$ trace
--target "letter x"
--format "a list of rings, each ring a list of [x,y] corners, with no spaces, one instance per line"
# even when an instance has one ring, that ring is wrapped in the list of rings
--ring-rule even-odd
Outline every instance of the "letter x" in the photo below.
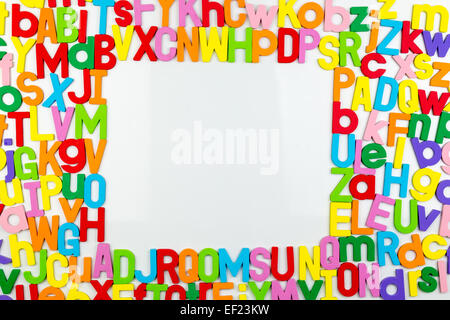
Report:
[[[414,79],[418,77],[416,75],[414,72],[411,68],[411,65],[416,56],[416,54],[410,54],[406,56],[405,60],[403,60],[401,56],[392,56],[395,61],[400,67],[400,68],[395,78],[397,80],[401,80],[403,77],[405,75],[410,78]]]
[[[64,100],[62,95],[65,90],[72,84],[73,80],[72,78],[66,78],[61,84],[59,81],[59,76],[55,74],[51,73],[50,76],[54,91],[52,95],[43,103],[43,106],[48,108],[52,106],[53,102],[56,102],[59,111],[61,111],[65,112],[66,108]]]
[[[141,26],[136,26],[135,28],[136,32],[139,37],[141,41],[141,45],[133,59],[135,61],[140,61],[145,52],[149,58],[150,60],[151,61],[157,61],[157,58],[150,46],[151,41],[155,35],[158,29],[156,26],[151,27],[146,35]]]
[[[113,285],[113,280],[107,280],[102,286],[97,280],[93,280],[90,282],[91,284],[97,292],[97,294],[94,298],[93,300],[111,300],[111,298],[108,294],[107,292],[109,288]]]

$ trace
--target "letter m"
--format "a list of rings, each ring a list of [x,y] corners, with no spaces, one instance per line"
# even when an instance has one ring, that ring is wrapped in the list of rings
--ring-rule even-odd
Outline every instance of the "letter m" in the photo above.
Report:
[[[51,72],[56,73],[57,68],[61,63],[61,76],[66,79],[69,75],[68,52],[68,43],[61,43],[52,58],[50,54],[47,50],[46,46],[42,44],[36,44],[36,60],[37,76],[40,80],[45,77],[45,65],[47,65]]]
[[[229,270],[232,276],[236,277],[240,269],[242,268],[242,282],[249,282],[249,259],[250,253],[248,248],[243,248],[235,262],[232,261],[228,253],[225,249],[219,249],[219,260],[220,274],[220,278],[222,282],[227,282],[227,269]]]
[[[434,27],[436,15],[439,14],[440,16],[440,26],[439,30],[444,33],[448,31],[449,14],[448,10],[443,6],[440,5],[432,6],[428,4],[422,5],[414,5],[413,8],[412,25],[412,29],[420,29],[420,22],[422,13],[425,13],[426,20],[425,23],[425,30],[432,31]]]
[[[91,135],[93,134],[98,125],[100,127],[100,139],[107,139],[107,105],[100,105],[97,110],[94,116],[91,118],[86,110],[82,104],[77,104],[75,110],[75,133],[76,139],[83,139],[83,124]]]
[[[353,249],[353,261],[361,261],[361,248],[364,243],[367,247],[367,261],[375,261],[375,246],[374,242],[370,237],[366,236],[361,236],[357,238],[353,236],[348,237],[343,237],[339,238],[339,243],[340,261],[343,262],[347,261],[347,249],[348,245],[352,245]]]
[[[274,300],[297,300],[299,299],[297,287],[297,282],[293,279],[291,279],[287,281],[285,290],[282,289],[281,283],[277,281],[273,281],[272,284],[272,292],[271,299]]]

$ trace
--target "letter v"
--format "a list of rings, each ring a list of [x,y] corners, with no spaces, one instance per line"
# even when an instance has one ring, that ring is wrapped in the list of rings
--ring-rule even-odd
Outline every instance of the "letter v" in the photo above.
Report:
[[[67,135],[70,124],[72,120],[75,108],[71,107],[67,107],[66,112],[66,117],[65,115],[63,122],[61,119],[61,115],[59,111],[57,106],[52,106],[51,109],[56,133],[58,141],[62,141],[66,140]]]
[[[63,198],[59,198],[59,201],[62,208],[65,216],[68,223],[74,223],[77,217],[81,207],[84,203],[84,199],[75,199],[75,201],[72,208],[71,208],[69,203],[67,199]]]
[[[436,210],[432,210],[427,217],[425,210],[425,207],[419,205],[417,206],[418,212],[419,230],[422,231],[426,231],[441,213],[440,211]]]
[[[97,153],[94,152],[93,143],[91,139],[85,139],[85,144],[86,154],[88,161],[89,165],[89,169],[92,174],[97,174],[101,163],[106,146],[107,142],[107,140],[102,140],[104,139],[99,140],[97,149]]]
[[[310,291],[305,281],[301,280],[297,280],[300,287],[301,291],[305,298],[305,300],[316,300],[317,297],[320,289],[322,287],[323,281],[324,280],[318,280],[314,281],[314,283]]]
[[[3,269],[0,269],[0,287],[4,295],[5,294],[10,294],[16,281],[20,273],[20,269],[12,269],[9,278],[8,277],[7,279]]]

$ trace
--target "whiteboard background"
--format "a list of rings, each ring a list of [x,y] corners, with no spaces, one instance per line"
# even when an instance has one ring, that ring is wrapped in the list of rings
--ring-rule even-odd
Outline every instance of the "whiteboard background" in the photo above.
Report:
[[[331,175],[331,145],[332,71],[321,70],[316,59],[322,57],[317,49],[306,54],[307,64],[277,64],[275,55],[262,58],[260,64],[246,64],[242,50],[238,50],[235,63],[218,63],[216,57],[209,63],[173,62],[149,62],[146,56],[139,63],[131,60],[139,45],[138,36],[134,35],[128,62],[119,62],[104,81],[103,93],[108,100],[108,143],[100,171],[107,181],[106,222],[106,241],[115,249],[130,249],[136,254],[136,269],[148,270],[148,250],[154,248],[170,248],[179,252],[185,248],[227,248],[232,257],[236,257],[241,248],[300,246],[305,245],[311,248],[323,237],[329,234],[329,194],[341,177]],[[170,156],[173,145],[171,134],[176,128],[191,129],[193,121],[202,121],[204,127],[222,129],[252,128],[280,130],[280,169],[276,176],[259,175],[259,166],[179,166],[172,163]],[[410,20],[413,3],[424,3],[417,1],[398,1],[392,9],[398,12],[398,20]],[[375,9],[381,7],[375,0],[365,1],[335,0],[334,4],[348,7],[359,5]],[[89,243],[82,244],[82,256],[95,256],[96,231],[88,231]],[[155,13],[144,13],[144,31],[151,25],[161,25],[159,6],[155,4]],[[38,109],[43,132],[53,132],[50,111]],[[404,161],[411,163],[411,172],[419,169],[408,142]],[[362,137],[368,114],[361,108],[357,138]],[[342,93],[342,105],[349,108],[354,90],[350,89]],[[361,203],[360,225],[364,224],[370,204]],[[70,88],[81,92],[80,71],[74,71],[75,82]],[[438,294],[436,290],[434,294],[419,294],[419,298],[449,298],[448,294]],[[377,171],[377,193],[381,193],[384,169]],[[89,8],[89,21],[98,21],[98,8]],[[393,275],[392,267],[382,268],[381,278]],[[174,28],[178,19],[177,10],[172,10],[170,20]],[[32,53],[27,61],[27,70],[35,71]],[[44,79],[39,82],[50,93],[50,79]],[[53,202],[54,214],[61,214],[56,197]],[[393,67],[387,75],[394,77],[397,70],[393,61],[388,60]],[[109,9],[108,31],[113,23],[113,10]],[[90,23],[90,34],[95,34],[98,26]],[[392,219],[386,219],[388,230],[393,231]],[[368,42],[368,34],[361,34],[364,47]],[[83,283],[79,288],[89,293],[90,286]],[[258,1],[258,4],[275,5],[275,1]],[[247,23],[235,33],[242,37]],[[441,209],[434,199],[429,208]],[[436,222],[429,230],[437,234]],[[18,238],[24,241],[29,236],[25,233]],[[74,127],[73,123],[68,137],[73,137]],[[400,42],[397,36],[394,47],[399,48]],[[307,1],[297,1],[296,9]],[[392,196],[396,199],[397,190],[394,186]],[[315,30],[324,34],[322,25]],[[285,258],[285,251],[281,250],[281,259]],[[339,297],[334,281],[335,295]],[[419,87],[427,88],[424,81]],[[388,161],[393,160],[391,151]],[[410,207],[404,200],[405,209]],[[319,297],[325,292],[323,287]],[[354,68],[357,75],[362,75]]]

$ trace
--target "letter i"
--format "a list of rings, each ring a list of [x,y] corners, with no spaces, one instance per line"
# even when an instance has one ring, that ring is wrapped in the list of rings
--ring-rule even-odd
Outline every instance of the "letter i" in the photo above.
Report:
[[[87,31],[87,24],[88,14],[87,10],[81,10],[80,13],[80,25],[78,38],[78,42],[81,43],[86,43]],[[85,6],[85,3],[83,3],[83,6]]]
[[[393,167],[396,169],[401,169],[402,165],[404,151],[406,139],[405,137],[398,137],[397,142],[397,144],[394,159]]]
[[[11,151],[6,151],[7,167],[7,174],[5,177],[5,182],[11,182],[15,177],[14,155],[15,150],[9,150]],[[2,143],[6,146],[10,146],[14,143],[12,139],[4,139],[4,143]]]

